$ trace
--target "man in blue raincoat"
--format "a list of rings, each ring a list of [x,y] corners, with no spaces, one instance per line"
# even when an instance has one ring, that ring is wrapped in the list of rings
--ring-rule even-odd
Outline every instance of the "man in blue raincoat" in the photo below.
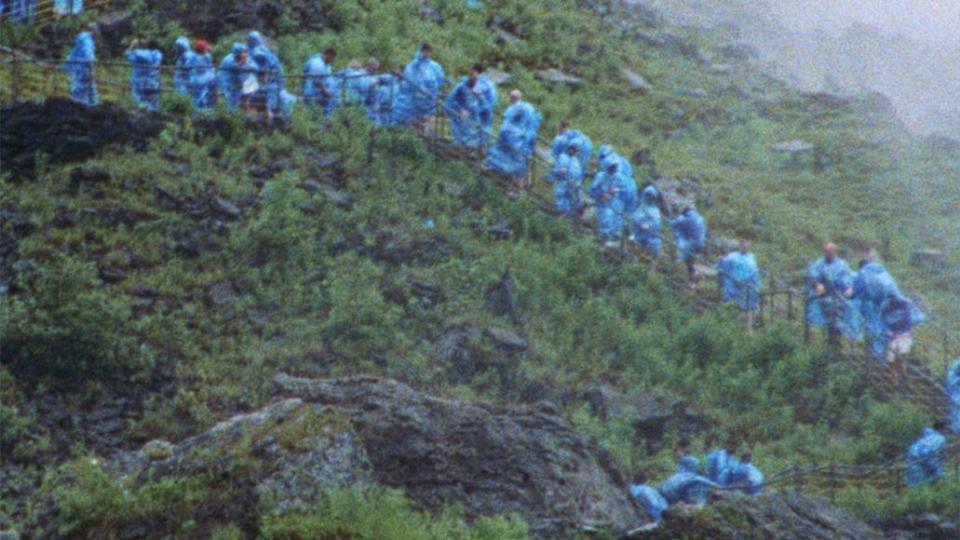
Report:
[[[658,490],[646,484],[646,476],[638,472],[629,488],[629,492],[644,508],[649,516],[656,522],[662,521],[662,513],[668,508],[669,504],[666,499],[662,496]]]
[[[340,97],[341,105],[355,106],[360,105],[365,105],[366,97],[373,78],[363,66],[359,60],[351,60],[344,69],[340,70],[336,75],[337,85],[340,92]]]
[[[739,460],[724,448],[716,448],[707,455],[706,459],[707,477],[712,481],[722,486],[726,486],[730,485],[730,478],[731,474],[740,463]]]
[[[568,121],[565,120],[560,123],[558,130],[558,134],[554,139],[551,146],[551,154],[554,160],[556,160],[565,153],[567,148],[571,146],[577,146],[581,169],[586,173],[592,153],[592,142],[589,137],[578,130],[571,129]]]
[[[160,67],[163,56],[154,42],[144,42],[135,38],[124,54],[131,66],[131,91],[134,101],[139,105],[155,111],[159,108],[160,86],[161,86]]]
[[[454,143],[469,148],[486,148],[492,133],[493,113],[497,100],[497,92],[495,84],[483,75],[484,67],[480,64],[475,64],[470,70],[467,77],[463,78],[450,93],[445,102],[445,112],[450,118]]]
[[[604,163],[615,160],[619,163],[621,172],[628,177],[632,179],[635,178],[633,168],[630,161],[615,151],[613,147],[609,145],[601,145],[598,149],[596,156],[597,156],[598,167],[602,168]]]
[[[945,428],[943,422],[937,422],[933,428],[925,428],[920,436],[908,449],[906,457],[907,467],[906,476],[907,484],[913,486],[941,478],[944,474],[943,460],[946,449],[946,440],[940,431]]]
[[[828,241],[824,246],[824,256],[809,266],[807,279],[808,287],[806,320],[809,325],[826,328],[828,341],[837,346],[839,337],[843,335],[850,339],[859,339],[861,322],[859,314],[852,303],[854,275],[846,261],[837,256],[837,247]]]
[[[328,116],[339,106],[339,84],[333,71],[332,64],[336,56],[336,50],[327,47],[322,53],[311,56],[307,61],[303,70],[302,93],[304,101],[307,105],[322,107],[323,113]]]
[[[901,295],[890,293],[882,304],[880,310],[881,318],[884,331],[883,336],[883,342],[887,356],[886,360],[900,364],[901,375],[906,376],[907,365],[906,358],[912,346],[912,330],[914,326],[926,320],[926,318],[912,301]]]
[[[188,88],[190,95],[193,99],[195,107],[200,110],[211,109],[216,105],[217,95],[217,78],[213,63],[213,59],[210,53],[210,44],[204,40],[198,40],[195,46],[195,51],[188,64],[190,76],[188,82]]]
[[[669,504],[681,502],[689,504],[706,504],[710,488],[720,488],[718,484],[698,474],[698,463],[695,457],[685,456],[679,460],[676,472],[662,484],[659,491]]]
[[[752,458],[750,451],[744,451],[741,455],[738,463],[729,469],[728,481],[728,485],[734,486],[742,492],[752,496],[761,495],[764,483],[764,476],[760,470],[750,462]]]
[[[659,255],[662,242],[661,236],[662,218],[659,206],[660,196],[659,192],[653,184],[647,183],[640,192],[639,203],[631,216],[634,242],[642,247],[656,259]]]
[[[394,122],[403,125],[422,126],[425,121],[436,115],[437,101],[439,93],[445,82],[444,70],[440,64],[431,59],[432,51],[432,45],[423,43],[414,58],[405,68],[403,72],[403,79],[394,108]]]
[[[244,82],[249,78],[254,76],[255,69],[248,57],[248,47],[242,43],[235,43],[230,53],[221,61],[218,72],[219,86],[228,106],[232,110],[244,106],[243,99],[243,90]]]
[[[71,98],[75,101],[89,105],[97,105],[98,99],[95,77],[96,51],[95,40],[98,30],[96,25],[91,25],[77,36],[74,46],[63,65],[63,69],[71,75]]]
[[[739,309],[746,314],[748,332],[753,326],[753,315],[759,308],[759,294],[761,287],[761,280],[759,268],[754,255],[751,251],[750,241],[744,239],[740,241],[739,250],[729,253],[718,261],[716,265],[722,290],[722,302],[736,304]]]
[[[558,211],[573,218],[579,216],[583,206],[581,198],[582,184],[584,174],[579,161],[579,146],[571,145],[566,148],[564,153],[557,158],[552,169],[547,178],[548,182],[554,185],[555,206]]]
[[[400,81],[398,76],[393,73],[384,73],[374,76],[368,99],[368,116],[377,126],[385,126],[392,125],[395,117],[393,111],[396,100],[400,87]]]
[[[176,56],[173,80],[174,92],[185,95],[191,94],[189,89],[192,70],[191,66],[195,53],[188,38],[184,36],[179,36],[174,43],[174,51]]]
[[[633,181],[621,172],[621,165],[615,158],[602,163],[603,168],[597,173],[588,190],[590,195],[594,202],[598,220],[598,234],[601,241],[607,243],[608,247],[616,247],[617,239],[623,232],[624,216],[628,214],[632,205],[630,185]]]
[[[534,107],[522,99],[522,94],[519,90],[515,89],[510,92],[510,100],[511,104],[505,111],[496,144],[490,148],[485,164],[491,170],[509,177],[518,183],[513,195],[522,189],[522,182],[528,170],[529,160],[535,148],[541,121],[541,117]]]
[[[678,261],[683,262],[687,270],[691,288],[696,289],[700,277],[695,266],[697,256],[701,254],[705,248],[707,231],[706,222],[693,206],[686,206],[680,215],[670,220],[670,227],[676,239]]]
[[[279,114],[290,115],[298,97],[287,91],[285,71],[277,56],[267,45],[266,39],[257,31],[251,31],[247,36],[247,46],[249,50],[249,56],[256,69],[259,88],[253,99],[253,109],[264,111],[270,119]]]

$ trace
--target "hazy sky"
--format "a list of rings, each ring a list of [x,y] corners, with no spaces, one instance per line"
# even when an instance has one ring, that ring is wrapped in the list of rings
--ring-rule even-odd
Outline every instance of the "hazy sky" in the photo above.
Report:
[[[887,31],[902,33],[919,40],[952,47],[960,46],[960,0],[776,0],[770,3],[787,19],[806,28],[822,26],[833,29],[845,27],[854,21],[866,22]]]

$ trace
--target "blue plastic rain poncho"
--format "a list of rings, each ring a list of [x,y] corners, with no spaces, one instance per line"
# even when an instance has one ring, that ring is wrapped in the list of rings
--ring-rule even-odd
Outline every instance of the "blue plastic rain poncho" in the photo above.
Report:
[[[913,302],[903,296],[890,294],[881,306],[881,316],[885,331],[884,333],[886,349],[895,354],[907,354],[912,343],[911,333],[914,326],[925,321],[926,317]]]
[[[933,428],[925,428],[921,437],[910,446],[907,453],[907,485],[916,485],[944,476],[943,459],[946,447],[946,438]]]
[[[396,97],[399,91],[400,84],[398,79],[394,74],[386,73],[374,77],[367,104],[368,112],[368,116],[376,125],[381,126],[392,125],[394,116],[393,111]]]
[[[497,100],[497,90],[495,84],[485,77],[479,76],[471,87],[468,77],[464,77],[450,93],[445,101],[444,108],[451,121],[451,127],[454,143],[471,148],[483,148],[487,146],[491,137],[494,111]]]
[[[266,41],[258,31],[251,31],[247,37],[247,45],[252,62],[256,68],[259,81],[259,88],[254,100],[265,106],[271,113],[287,115],[291,114],[298,97],[287,91],[285,71],[276,54],[267,47]]]
[[[64,70],[71,74],[71,98],[75,101],[94,106],[98,101],[96,85],[94,78],[94,71],[96,60],[96,53],[94,37],[91,32],[81,32],[77,37],[73,48],[69,54],[63,66]]]
[[[735,303],[742,311],[756,311],[759,306],[759,292],[761,288],[761,281],[759,269],[753,253],[744,253],[740,251],[735,251],[726,255],[717,262],[716,267],[722,284],[722,301],[726,303]]]
[[[575,146],[579,149],[577,156],[580,162],[583,172],[587,171],[592,153],[593,146],[590,138],[578,130],[566,129],[556,136],[553,141],[551,147],[551,155],[555,161],[562,155],[566,153],[567,149],[571,146]]]
[[[424,120],[435,115],[438,95],[445,81],[444,69],[434,60],[424,57],[422,52],[418,51],[414,58],[405,68],[399,94],[396,99],[394,110],[394,122],[401,124],[407,124]]]
[[[62,15],[72,15],[81,13],[83,9],[83,0],[55,0],[54,7],[55,13]]]
[[[662,242],[661,235],[662,218],[658,203],[660,198],[659,193],[653,185],[649,185],[640,193],[640,201],[631,217],[633,232],[633,238],[636,243],[644,248],[655,257],[659,255]]]
[[[576,214],[582,207],[581,194],[584,175],[578,157],[565,152],[557,158],[553,168],[547,178],[550,183],[554,184],[555,206],[558,211],[567,214]]]
[[[339,105],[340,94],[338,77],[334,75],[332,67],[326,64],[322,54],[315,54],[308,59],[303,70],[302,93],[304,101],[307,105],[316,106],[322,106],[325,115],[331,114]]]
[[[649,486],[641,484],[630,485],[629,492],[644,508],[650,517],[657,522],[661,522],[663,511],[667,509],[669,504],[665,498],[655,489]]]
[[[177,38],[174,45],[174,49],[176,56],[173,83],[174,91],[179,94],[188,95],[190,94],[189,86],[192,73],[191,65],[196,54],[192,49],[189,39],[185,35]]]
[[[868,341],[874,358],[880,361],[885,361],[888,343],[887,330],[883,320],[882,311],[883,304],[888,296],[893,295],[899,296],[900,292],[894,279],[880,263],[872,262],[863,266],[857,274],[853,287],[853,300],[862,319],[864,333]]]
[[[617,237],[623,231],[624,215],[630,212],[631,202],[631,192],[630,185],[635,183],[629,178],[620,172],[619,165],[611,164],[596,174],[588,190],[590,195],[594,201],[598,220],[598,233],[601,240],[611,240]]]
[[[189,65],[190,69],[190,77],[188,86],[191,97],[193,98],[195,107],[199,109],[208,109],[212,108],[216,105],[217,91],[217,76],[213,64],[212,56],[208,54],[195,53],[193,56]]]
[[[339,99],[346,105],[365,105],[370,88],[373,83],[373,75],[368,74],[366,70],[358,67],[349,66],[336,74],[337,82],[337,86],[340,91]]]
[[[682,262],[690,262],[695,255],[702,253],[705,245],[707,230],[705,219],[694,209],[690,209],[679,216],[670,220],[670,227],[676,238],[677,248],[677,259]]]
[[[248,54],[248,47],[241,43],[235,43],[232,48],[232,52],[221,61],[218,72],[219,86],[230,109],[234,109],[242,105],[243,97],[243,85],[245,80],[254,74],[255,68],[248,58],[243,63],[239,63],[238,59],[241,54]]]
[[[529,159],[533,152],[537,140],[541,119],[540,115],[533,106],[524,101],[518,101],[505,110],[496,144],[491,147],[485,162],[490,169],[515,179],[521,179],[527,174]]]
[[[635,178],[633,167],[629,161],[618,153],[610,145],[601,145],[598,149],[596,156],[597,156],[598,167],[601,169],[605,168],[605,164],[611,161],[615,161],[619,164],[621,172],[632,179]]]
[[[735,486],[741,491],[746,494],[754,496],[762,493],[764,481],[764,476],[760,470],[751,463],[739,463],[729,469],[728,481],[730,486]]]
[[[846,261],[836,257],[831,261],[822,258],[809,265],[808,273],[807,323],[814,326],[831,327],[851,339],[857,339],[860,334],[860,316],[854,305],[846,296],[845,291],[852,288],[854,275]],[[824,294],[816,296],[815,283],[821,283],[824,287]]]
[[[152,110],[157,110],[159,106],[160,86],[160,65],[162,61],[162,53],[154,49],[137,48],[126,51],[125,56],[131,65],[131,91],[134,101],[139,105],[144,106]]]
[[[739,460],[723,449],[715,449],[708,454],[706,459],[707,463],[707,475],[710,480],[722,486],[728,486],[731,482],[730,478],[732,473],[740,464]]]
[[[948,393],[950,401],[950,430],[956,433],[960,433],[960,358],[957,358],[948,369],[946,379],[946,389]]]
[[[660,492],[669,504],[674,504],[678,502],[683,502],[689,504],[706,504],[710,489],[721,486],[698,474],[698,463],[696,459],[690,456],[685,456],[679,460],[677,471],[661,485]]]

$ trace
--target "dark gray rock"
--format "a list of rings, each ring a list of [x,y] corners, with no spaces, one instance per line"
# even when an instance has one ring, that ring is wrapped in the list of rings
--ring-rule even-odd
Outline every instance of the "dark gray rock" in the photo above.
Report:
[[[621,76],[627,84],[631,90],[644,94],[650,93],[653,90],[653,86],[644,78],[639,74],[627,68],[622,68],[620,71]]]
[[[212,204],[215,211],[227,218],[234,220],[238,219],[242,216],[242,212],[239,207],[223,197],[217,196],[213,198]]]
[[[550,83],[567,85],[573,87],[578,87],[583,83],[582,79],[559,70],[555,68],[548,68],[536,72],[535,77],[542,81]]]
[[[731,492],[714,492],[710,505],[701,508],[683,504],[674,505],[664,513],[664,519],[659,527],[635,531],[625,537],[631,539],[658,540],[672,540],[678,538],[689,538],[719,540],[757,540],[780,539],[829,540],[879,540],[884,537],[875,530],[841,510],[819,499],[788,492],[782,492],[753,497]]]
[[[527,350],[528,345],[526,340],[514,332],[505,329],[493,327],[488,327],[485,331],[486,336],[490,338],[494,345],[498,348],[507,353],[512,353],[521,352]]]

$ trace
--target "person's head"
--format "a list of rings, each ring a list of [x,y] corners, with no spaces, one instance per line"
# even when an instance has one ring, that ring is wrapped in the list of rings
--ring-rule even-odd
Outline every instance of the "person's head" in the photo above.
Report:
[[[187,52],[190,48],[190,44],[189,39],[185,36],[180,36],[175,40],[174,47],[175,51],[178,55]]]
[[[694,210],[694,206],[687,204],[689,205],[685,205],[682,209],[681,212],[683,215],[687,215],[691,214]]]
[[[324,63],[329,64],[333,62],[337,55],[336,50],[332,48],[327,48],[322,52],[322,56]],[[357,67],[359,67],[359,63],[360,62],[356,61]]]
[[[575,145],[569,145],[566,149],[566,153],[569,155],[573,156],[577,156],[579,154],[580,150],[579,146]]]
[[[484,70],[484,68],[481,64],[477,63],[472,66],[468,72],[467,80],[470,87],[472,87],[476,84]]]
[[[678,467],[683,471],[691,473],[698,473],[698,462],[696,458],[692,456],[688,455],[682,455],[678,461]]]
[[[746,254],[750,253],[751,248],[751,244],[750,240],[746,239],[741,239],[739,242],[739,249],[742,254]]]
[[[514,89],[510,91],[509,96],[510,103],[513,104],[518,102],[522,100],[522,92],[518,89]]]
[[[153,50],[158,50],[160,46],[158,41],[155,39],[149,39],[147,40],[141,41],[141,47],[146,49]]]
[[[643,471],[637,471],[634,476],[633,481],[633,485],[639,485],[647,483],[647,478]]]
[[[242,64],[246,63],[248,53],[248,49],[246,45],[238,42],[233,45],[231,52],[233,55],[235,62]]]
[[[248,49],[252,50],[265,44],[263,36],[257,31],[250,31],[247,36],[247,45]]]
[[[605,171],[609,174],[616,174],[619,168],[619,164],[614,160],[609,160],[605,166]]]
[[[201,40],[196,41],[195,47],[196,51],[201,54],[206,54],[210,52],[211,48],[210,44],[205,40]]]
[[[85,31],[89,32],[94,38],[99,37],[100,33],[100,29],[98,23],[92,22],[85,26]]]
[[[948,428],[948,424],[945,420],[941,419],[937,419],[933,424],[933,429],[941,433],[945,432]]]
[[[831,242],[826,242],[823,246],[824,257],[828,262],[834,260],[836,256],[837,252],[837,248],[835,244]]]
[[[377,73],[380,67],[380,64],[378,60],[374,58],[368,58],[365,64],[365,70],[368,74],[372,74]]]
[[[269,68],[269,59],[265,52],[259,50],[252,55],[252,60],[257,64],[263,75],[267,75]]]
[[[749,450],[745,450],[741,453],[739,458],[742,463],[750,463],[752,459],[752,455],[750,451]]]
[[[429,59],[432,54],[432,46],[428,43],[423,43],[419,50],[420,54],[423,59]]]
[[[569,126],[570,126],[569,122],[566,120],[564,120],[559,123],[558,129],[558,133],[563,133],[569,130]]]

